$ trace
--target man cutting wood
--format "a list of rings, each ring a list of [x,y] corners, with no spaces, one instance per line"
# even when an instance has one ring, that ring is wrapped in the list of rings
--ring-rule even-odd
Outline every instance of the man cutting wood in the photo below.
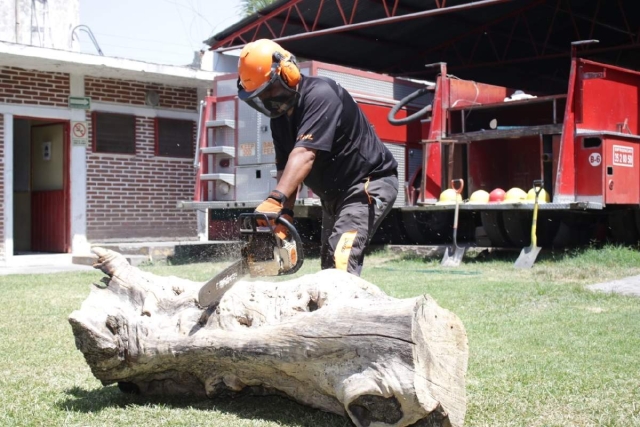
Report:
[[[303,183],[320,197],[322,208],[321,267],[342,269],[359,276],[363,265],[364,251],[379,225],[392,208],[398,193],[397,162],[375,133],[373,128],[351,95],[335,81],[325,77],[302,76],[294,56],[272,40],[262,39],[246,45],[241,52],[238,65],[238,97],[255,109],[271,118],[271,128],[276,155],[277,186],[257,208],[255,212],[280,214],[291,223],[297,188]],[[287,231],[278,225],[276,231],[283,234]]]

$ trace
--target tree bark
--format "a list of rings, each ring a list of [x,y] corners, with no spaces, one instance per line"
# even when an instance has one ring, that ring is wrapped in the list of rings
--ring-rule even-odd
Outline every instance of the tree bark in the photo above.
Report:
[[[130,266],[121,254],[96,247],[99,268],[107,275],[100,285],[96,284],[80,309],[69,316],[78,349],[82,352],[94,375],[105,385],[117,383],[122,390],[147,394],[184,394],[214,396],[231,391],[285,395],[305,405],[349,417],[356,426],[463,426],[466,408],[465,379],[468,356],[467,336],[460,320],[426,295],[408,299],[391,298],[367,281],[339,270],[327,270],[282,282],[239,281],[226,292],[218,305],[204,310],[197,305],[198,290],[203,284],[174,277],[159,277]]]

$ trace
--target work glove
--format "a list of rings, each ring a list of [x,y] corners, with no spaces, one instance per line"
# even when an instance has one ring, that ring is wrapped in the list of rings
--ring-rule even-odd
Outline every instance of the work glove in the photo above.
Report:
[[[274,189],[269,195],[266,200],[261,203],[255,210],[256,213],[276,214],[276,217],[281,217],[293,225],[293,210],[284,208],[283,205],[286,201],[286,196],[282,193]],[[287,240],[289,233],[287,227],[278,223],[274,219],[270,221],[272,226],[275,226],[275,234],[282,240]],[[267,225],[264,220],[257,220],[257,224],[260,226],[265,226]]]

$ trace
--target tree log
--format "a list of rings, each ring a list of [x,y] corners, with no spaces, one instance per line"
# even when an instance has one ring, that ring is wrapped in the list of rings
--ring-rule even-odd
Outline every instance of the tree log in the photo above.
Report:
[[[108,276],[95,285],[80,309],[69,316],[77,347],[83,354],[94,376],[105,385],[118,383],[120,390],[145,394],[186,394],[212,397],[228,391],[284,395],[305,405],[349,417],[356,426],[463,426],[466,407],[465,378],[468,356],[467,336],[460,320],[426,295],[408,299],[396,299],[388,296],[374,285],[358,277],[336,270],[325,270],[283,282],[239,281],[228,290],[217,306],[202,309],[197,302],[198,291],[203,284],[174,277],[159,277],[130,266],[121,254],[95,247],[99,259],[95,266]]]

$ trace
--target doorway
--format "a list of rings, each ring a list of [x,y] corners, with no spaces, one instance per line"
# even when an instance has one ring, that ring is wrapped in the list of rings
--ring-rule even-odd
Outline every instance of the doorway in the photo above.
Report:
[[[14,225],[14,255],[41,253],[65,253],[70,251],[69,186],[69,122],[24,118],[14,118]]]

